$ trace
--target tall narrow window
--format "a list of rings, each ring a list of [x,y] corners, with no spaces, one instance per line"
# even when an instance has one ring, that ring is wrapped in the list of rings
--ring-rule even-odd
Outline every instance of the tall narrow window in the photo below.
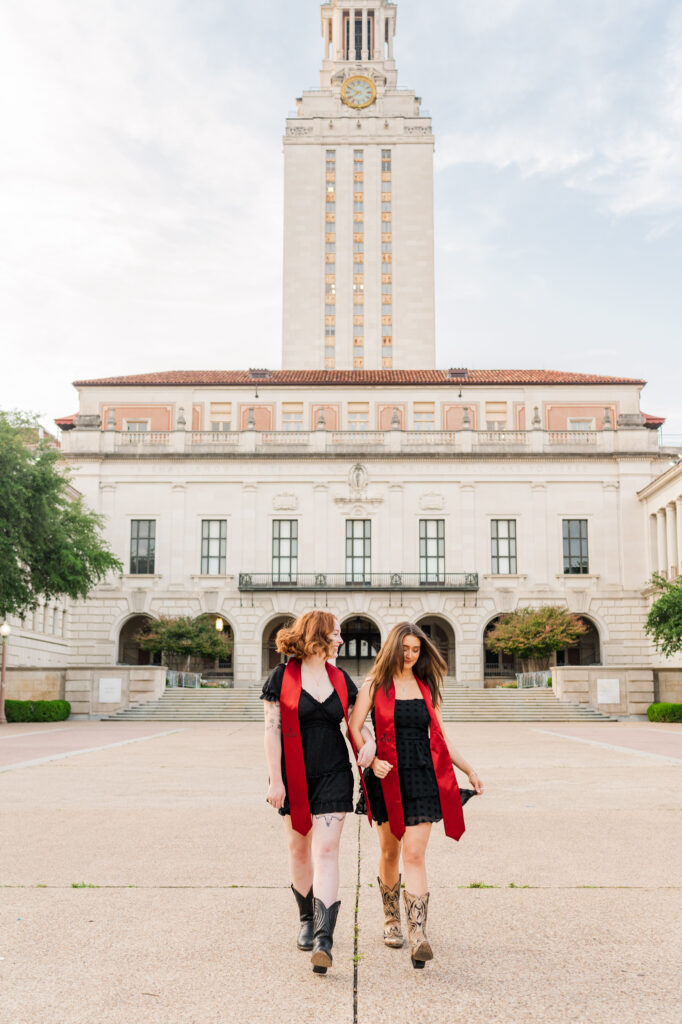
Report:
[[[137,574],[144,575],[153,574],[155,570],[155,538],[156,520],[131,520],[130,574]]]
[[[371,520],[346,520],[346,583],[362,583],[367,584],[371,583]]]
[[[355,431],[367,431],[369,428],[369,403],[349,403],[348,410],[348,425],[350,430]]]
[[[421,519],[420,524],[420,583],[444,582],[445,576],[445,521],[441,519],[433,520]]]
[[[288,583],[295,582],[298,562],[298,520],[274,520],[273,525],[272,558],[273,583]]]
[[[303,403],[283,403],[282,412],[282,426],[284,431],[301,431],[303,428]]]
[[[583,519],[563,520],[563,552],[564,574],[589,574],[588,537],[588,521]]]
[[[201,575],[223,575],[226,571],[226,552],[227,524],[226,520],[202,520]]]
[[[336,220],[336,150],[326,150],[326,157],[325,247],[325,369],[334,369],[336,364]]]
[[[491,569],[493,575],[517,574],[517,553],[516,520],[491,520]]]
[[[392,192],[392,150],[382,150],[381,197],[381,230],[382,276],[381,316],[382,332],[382,367],[388,369],[393,368],[393,286],[392,263],[392,221],[393,215]]]
[[[415,430],[427,430],[431,431],[435,429],[435,407],[434,403],[415,403],[414,410],[414,420]]]
[[[365,308],[364,241],[364,198],[364,150],[355,150],[353,166],[353,238],[354,242],[353,267],[353,368],[364,369],[365,345]]]

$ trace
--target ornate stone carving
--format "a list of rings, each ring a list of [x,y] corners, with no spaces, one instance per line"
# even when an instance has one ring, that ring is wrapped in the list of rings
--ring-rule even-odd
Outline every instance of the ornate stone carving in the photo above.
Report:
[[[312,126],[288,126],[286,130],[286,135],[294,137],[312,135],[314,130]]]
[[[432,135],[432,127],[428,126],[422,126],[406,125],[404,128],[404,133],[409,135],[418,136],[425,136]]]
[[[351,469],[349,475],[349,486],[352,494],[357,495],[361,494],[366,490],[369,479],[367,469],[360,463],[356,463]]]
[[[293,511],[297,510],[299,505],[298,498],[294,493],[287,493],[289,492],[277,494],[273,499],[273,510],[278,511]]]
[[[422,510],[432,510],[434,511],[443,510],[445,506],[445,500],[443,494],[436,492],[428,492],[421,495],[419,501],[419,505]]]

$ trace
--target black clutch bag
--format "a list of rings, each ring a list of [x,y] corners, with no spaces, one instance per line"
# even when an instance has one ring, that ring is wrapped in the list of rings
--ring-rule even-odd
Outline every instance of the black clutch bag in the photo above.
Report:
[[[473,797],[477,795],[476,791],[472,789],[465,789],[459,788],[460,797],[462,805],[463,806]]]

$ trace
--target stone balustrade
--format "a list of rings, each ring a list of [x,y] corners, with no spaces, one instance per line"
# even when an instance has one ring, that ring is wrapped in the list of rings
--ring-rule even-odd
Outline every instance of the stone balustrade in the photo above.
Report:
[[[165,453],[195,455],[215,454],[238,455],[273,455],[295,451],[306,454],[360,454],[367,452],[393,454],[468,454],[486,456],[509,453],[550,455],[583,453],[596,454],[658,452],[659,438],[656,431],[641,428],[597,431],[557,430],[503,431],[498,430],[416,431],[389,430],[385,431],[259,431],[253,430],[222,432],[182,430],[133,432],[93,429],[75,429],[62,434],[61,447],[65,453],[156,455]]]

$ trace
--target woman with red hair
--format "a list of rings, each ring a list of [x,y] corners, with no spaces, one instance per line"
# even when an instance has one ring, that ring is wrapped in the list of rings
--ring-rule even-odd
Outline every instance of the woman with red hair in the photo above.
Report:
[[[378,827],[381,854],[378,880],[384,909],[384,943],[397,949],[404,944],[400,923],[400,861],[401,851],[406,884],[403,892],[413,967],[421,968],[434,957],[426,932],[429,899],[426,876],[425,855],[433,823],[443,819],[446,835],[458,841],[464,831],[462,800],[484,791],[477,773],[449,742],[444,730],[440,707],[442,700],[441,686],[447,664],[421,628],[406,621],[392,628],[356,701],[350,724],[351,737],[357,740],[371,711],[375,728],[377,755],[364,775],[371,813]],[[467,775],[474,790],[458,790],[453,764]]]
[[[358,690],[350,677],[327,659],[335,659],[342,644],[340,624],[335,615],[324,611],[312,611],[298,618],[292,625],[277,632],[276,647],[289,661],[273,670],[263,686],[262,698],[265,702],[265,750],[269,773],[268,801],[283,817],[288,845],[291,886],[299,909],[300,925],[297,948],[312,951],[313,970],[323,975],[332,963],[333,934],[341,902],[337,900],[339,881],[339,845],[346,814],[353,811],[353,774],[341,726],[355,702]],[[359,767],[369,767],[377,750],[369,729],[359,729],[360,744],[355,749]]]

